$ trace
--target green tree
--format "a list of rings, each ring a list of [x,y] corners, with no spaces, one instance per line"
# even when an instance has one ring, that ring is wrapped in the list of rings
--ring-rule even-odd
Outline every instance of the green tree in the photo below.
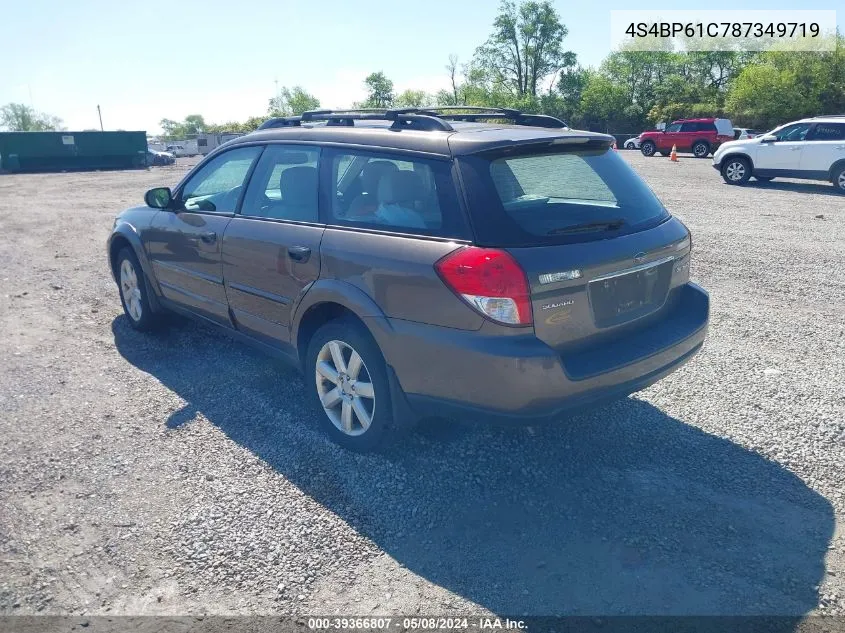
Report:
[[[0,127],[6,128],[10,131],[42,131],[59,130],[63,129],[62,124],[62,120],[58,117],[36,111],[32,108],[24,104],[16,103],[10,103],[0,108]]]
[[[806,52],[773,50],[762,53],[739,73],[730,86],[725,101],[726,111],[740,123],[768,129],[791,120],[819,114],[842,113],[845,107],[845,38],[835,34],[834,51]]]
[[[159,125],[162,129],[164,138],[169,139],[177,139],[180,135],[180,123],[174,120],[166,118],[160,119]]]
[[[199,114],[192,114],[187,116],[181,122],[165,118],[160,120],[159,124],[163,131],[163,138],[170,140],[175,140],[184,139],[190,136],[195,136],[200,133],[211,131],[211,126],[205,122],[204,117]]]
[[[637,127],[643,117],[640,106],[630,101],[628,94],[628,87],[613,80],[603,73],[589,72],[586,77],[579,108],[580,114],[579,126],[606,132],[625,132]]]
[[[270,99],[269,103],[268,114],[271,116],[290,116],[299,115],[306,111],[319,109],[321,105],[319,99],[309,93],[302,86],[295,86],[292,88],[283,87],[280,91],[278,95]]]
[[[424,91],[407,89],[394,99],[393,105],[400,108],[409,107],[423,107],[429,105],[431,105],[434,99]]]
[[[186,135],[195,135],[204,131],[207,127],[203,116],[198,114],[192,114],[185,117],[183,124]]]
[[[513,1],[503,0],[493,25],[494,29],[486,42],[475,51],[475,65],[485,70],[489,79],[494,85],[518,97],[529,95],[536,98],[539,84],[546,78],[565,68],[576,65],[576,54],[563,49],[563,40],[569,32],[550,2],[523,1],[518,7]]]
[[[449,76],[451,89],[450,91],[439,91],[436,101],[440,105],[458,105],[461,103],[460,92],[461,92],[458,77],[459,68],[457,55],[449,54],[448,62],[445,67]]]
[[[387,108],[392,106],[394,101],[393,82],[385,76],[382,71],[372,73],[365,78],[364,82],[367,87],[368,95],[362,106],[368,108]]]

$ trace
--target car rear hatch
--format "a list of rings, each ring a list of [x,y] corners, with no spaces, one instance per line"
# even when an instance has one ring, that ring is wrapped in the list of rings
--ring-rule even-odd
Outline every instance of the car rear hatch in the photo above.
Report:
[[[673,304],[674,290],[688,281],[689,233],[681,222],[669,215],[653,193],[620,156],[602,138],[568,144],[526,144],[459,158],[460,169],[478,245],[503,249],[513,257],[527,276],[535,335],[556,350],[576,350],[596,345],[622,334],[646,328],[664,316]]]

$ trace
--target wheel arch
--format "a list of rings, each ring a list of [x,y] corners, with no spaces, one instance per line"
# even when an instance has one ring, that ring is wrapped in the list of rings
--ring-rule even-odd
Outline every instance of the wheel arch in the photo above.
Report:
[[[133,226],[123,223],[116,227],[109,238],[108,245],[108,252],[110,267],[114,277],[117,278],[116,269],[117,257],[120,251],[125,247],[130,247],[134,252],[146,274],[150,277],[149,263],[144,250],[139,236]]]
[[[748,161],[751,168],[752,176],[754,172],[754,164],[753,160],[747,153],[734,151],[727,154],[721,159],[719,164],[720,168],[729,160],[733,158],[743,158]]]
[[[115,228],[108,240],[108,249],[109,265],[113,278],[117,281],[118,275],[116,266],[118,255],[123,248],[128,247],[132,250],[139,262],[144,273],[151,305],[155,311],[160,309],[158,298],[162,295],[140,237],[134,227],[124,222]]]
[[[343,317],[351,318],[359,322],[373,338],[389,364],[385,348],[385,337],[393,331],[386,316],[373,299],[363,290],[347,282],[334,279],[324,279],[313,283],[296,306],[291,323],[291,342],[295,347],[300,366],[304,363],[308,342],[319,327],[332,320]]]
[[[845,168],[845,157],[833,163],[829,171],[828,175],[830,180],[832,181],[835,175],[839,169]]]

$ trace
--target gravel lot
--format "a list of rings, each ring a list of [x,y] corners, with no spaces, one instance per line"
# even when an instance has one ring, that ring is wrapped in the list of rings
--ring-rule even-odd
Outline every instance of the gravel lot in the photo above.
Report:
[[[693,362],[655,386],[625,401],[555,426],[516,430],[435,423],[380,455],[349,455],[325,440],[304,400],[304,383],[289,369],[205,328],[179,320],[159,335],[139,335],[126,324],[105,260],[104,243],[117,210],[138,203],[147,187],[175,183],[189,163],[146,171],[0,176],[0,487],[0,614],[182,614],[215,613],[384,614],[845,614],[845,200],[827,184],[784,181],[735,189],[724,184],[707,161],[682,155],[680,163],[622,152],[694,234],[693,277],[712,293],[712,323],[706,348]]]

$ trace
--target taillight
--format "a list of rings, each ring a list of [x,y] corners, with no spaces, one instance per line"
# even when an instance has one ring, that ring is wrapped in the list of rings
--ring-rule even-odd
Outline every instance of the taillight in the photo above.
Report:
[[[530,325],[533,321],[528,282],[524,271],[509,253],[501,250],[476,247],[465,247],[450,253],[435,264],[435,269],[447,286],[483,315],[497,322],[509,325]]]

